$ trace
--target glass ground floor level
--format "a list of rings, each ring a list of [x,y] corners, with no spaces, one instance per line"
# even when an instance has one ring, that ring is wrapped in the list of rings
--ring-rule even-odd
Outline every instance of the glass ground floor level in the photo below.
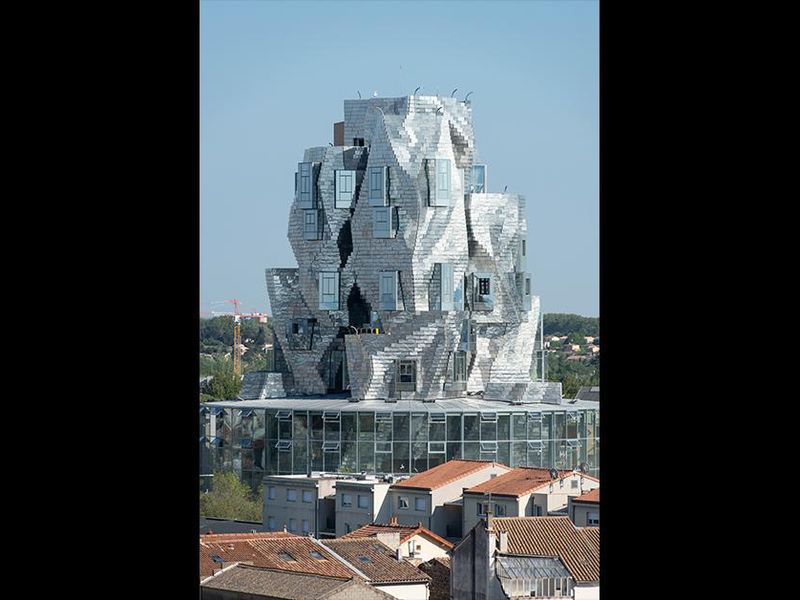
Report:
[[[200,463],[201,487],[205,487],[214,471],[232,470],[256,490],[265,475],[317,472],[409,475],[426,470],[453,458],[492,460],[511,466],[553,467],[559,469],[581,468],[590,475],[599,476],[599,407],[597,402],[567,401],[563,404],[513,404],[470,397],[424,402],[417,400],[350,402],[346,399],[323,397],[206,403],[200,406]]]

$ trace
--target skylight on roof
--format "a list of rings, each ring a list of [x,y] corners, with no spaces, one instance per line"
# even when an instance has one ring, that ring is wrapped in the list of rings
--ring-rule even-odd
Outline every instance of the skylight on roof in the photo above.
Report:
[[[328,560],[319,552],[314,550],[309,553],[311,557],[316,559],[319,560]]]
[[[371,559],[367,556],[363,555],[359,555],[358,557],[357,555],[357,560],[361,562],[366,564],[371,562]]]
[[[281,551],[278,556],[283,560],[287,562],[297,562],[297,561],[289,552],[285,551]]]

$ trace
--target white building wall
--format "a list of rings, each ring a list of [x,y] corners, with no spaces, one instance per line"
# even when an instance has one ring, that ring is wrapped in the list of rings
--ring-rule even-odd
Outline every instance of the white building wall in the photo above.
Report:
[[[396,585],[375,585],[375,587],[397,598],[404,600],[428,600],[429,596],[429,586],[426,584],[398,584]]]
[[[574,600],[600,600],[599,584],[591,584],[593,585],[586,584],[580,585],[576,584],[574,588]]]

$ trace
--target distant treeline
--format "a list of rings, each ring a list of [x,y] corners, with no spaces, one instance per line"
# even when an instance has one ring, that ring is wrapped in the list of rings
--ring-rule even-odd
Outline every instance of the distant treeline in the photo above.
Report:
[[[577,314],[557,313],[545,313],[543,317],[543,330],[545,336],[552,335],[564,336],[573,334],[583,336],[590,336],[599,337],[599,317],[585,317]]]

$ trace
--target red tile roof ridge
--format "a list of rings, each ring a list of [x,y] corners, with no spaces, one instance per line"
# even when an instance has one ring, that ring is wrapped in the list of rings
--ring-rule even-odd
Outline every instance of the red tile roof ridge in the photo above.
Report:
[[[415,525],[391,524],[372,523],[363,526],[337,539],[362,539],[365,537],[376,537],[369,533],[369,528],[381,528],[403,530],[407,531],[406,535],[401,535],[400,542],[404,543],[415,535],[420,534],[426,535],[443,545],[449,548],[455,547],[451,542],[440,536],[431,530],[420,524]],[[353,535],[360,533],[360,535]]]
[[[474,473],[484,468],[499,466],[510,469],[507,465],[496,461],[469,459],[452,459],[391,485],[390,488],[410,488],[434,490],[456,481],[461,478]],[[462,470],[458,468],[467,465],[471,465],[474,467]],[[446,478],[440,481],[435,477],[439,475]],[[451,470],[455,470],[455,473],[447,473]]]
[[[572,497],[572,501],[575,502],[600,503],[600,489],[599,487],[585,493],[580,496]]]

